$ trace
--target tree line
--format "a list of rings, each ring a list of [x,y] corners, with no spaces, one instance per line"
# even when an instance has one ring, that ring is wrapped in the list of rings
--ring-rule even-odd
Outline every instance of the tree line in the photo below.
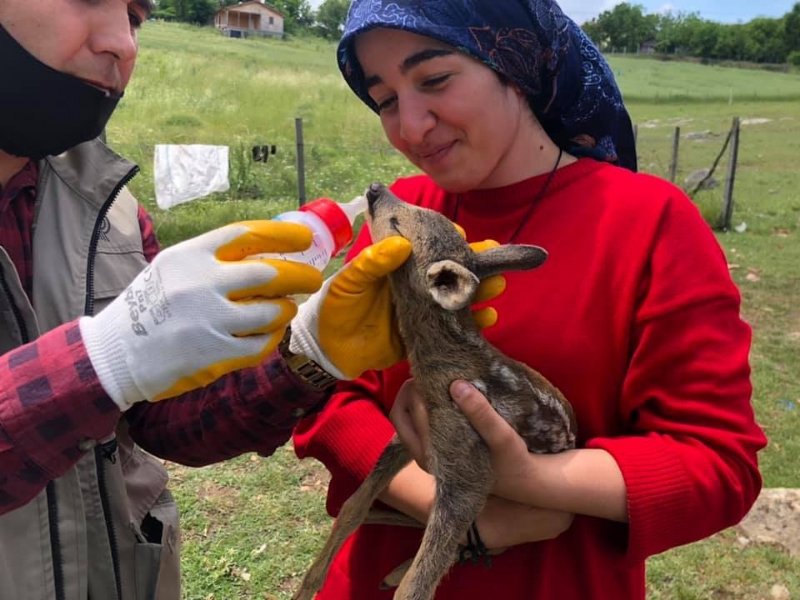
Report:
[[[780,18],[757,18],[745,23],[723,24],[707,20],[694,13],[645,14],[642,5],[622,3],[583,24],[583,29],[603,51],[636,53],[646,48],[658,53],[680,55],[708,59],[742,61],[761,63],[790,63],[800,67],[800,1],[793,6],[791,11]]]
[[[619,4],[582,25],[583,29],[603,51],[636,53],[646,48],[660,54],[670,54],[708,59],[743,61],[762,63],[791,63],[800,67],[800,1],[782,18],[756,18],[747,23],[723,24],[701,18],[697,13],[645,14],[642,5],[626,3]],[[333,39],[340,37],[350,0],[325,0],[315,12],[307,0],[269,0],[269,4],[284,15],[284,30],[290,34],[307,32]],[[236,4],[239,0],[157,0],[153,17],[199,24],[209,24],[218,10],[226,6]]]

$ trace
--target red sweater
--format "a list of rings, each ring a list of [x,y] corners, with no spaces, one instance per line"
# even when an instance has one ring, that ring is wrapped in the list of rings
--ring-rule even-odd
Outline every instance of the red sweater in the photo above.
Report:
[[[507,274],[507,291],[490,303],[498,310],[499,322],[485,331],[486,338],[510,356],[534,367],[553,382],[571,402],[577,415],[580,447],[606,449],[619,464],[627,487],[629,525],[578,515],[568,531],[555,540],[516,546],[494,559],[491,568],[471,564],[454,567],[438,588],[437,600],[473,598],[531,599],[644,598],[644,561],[648,556],[707,536],[739,521],[757,497],[761,483],[755,454],[767,441],[753,419],[749,363],[750,329],[739,317],[740,299],[716,239],[686,195],[665,181],[586,159],[560,170],[514,241],[542,245],[550,253],[545,265],[533,271]],[[371,469],[394,431],[386,415],[408,371],[406,364],[342,385],[322,413],[301,423],[294,437],[297,455],[320,459],[332,473],[327,506],[333,516]],[[351,537],[336,558],[320,599],[391,599],[391,592],[378,592],[380,579],[416,552],[422,532],[398,527],[364,526]],[[490,238],[507,243],[547,176],[541,176],[499,189],[463,194],[458,219],[471,241]],[[392,190],[403,199],[453,216],[456,199],[424,176],[398,180]],[[365,231],[350,255],[369,242]]]

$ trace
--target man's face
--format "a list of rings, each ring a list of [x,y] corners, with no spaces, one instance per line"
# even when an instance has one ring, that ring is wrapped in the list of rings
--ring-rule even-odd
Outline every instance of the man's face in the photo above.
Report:
[[[116,92],[123,92],[133,72],[138,49],[138,28],[150,13],[150,0],[0,0],[0,23],[25,49],[42,62],[57,70],[77,77],[99,88]]]

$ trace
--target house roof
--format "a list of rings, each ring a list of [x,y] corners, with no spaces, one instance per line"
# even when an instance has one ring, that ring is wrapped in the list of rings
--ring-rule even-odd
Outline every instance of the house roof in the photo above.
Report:
[[[238,8],[248,5],[257,5],[283,18],[285,18],[283,14],[275,7],[261,0],[245,0],[232,5],[226,6],[220,9],[216,14],[230,11],[234,11]]]

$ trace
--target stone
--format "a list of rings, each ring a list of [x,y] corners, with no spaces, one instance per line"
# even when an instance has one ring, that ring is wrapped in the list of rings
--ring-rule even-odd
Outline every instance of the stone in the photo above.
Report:
[[[778,545],[783,548],[793,557],[800,557],[800,489],[782,488],[768,488],[763,490],[751,510],[737,527],[739,533],[753,542]]]
[[[711,169],[697,169],[687,176],[684,182],[684,188],[690,191],[696,189],[694,188],[709,175]],[[718,187],[719,183],[713,176],[703,183],[701,189],[710,189]]]
[[[770,593],[770,598],[773,600],[791,600],[791,594],[786,586],[780,584],[776,584],[771,587]]]

